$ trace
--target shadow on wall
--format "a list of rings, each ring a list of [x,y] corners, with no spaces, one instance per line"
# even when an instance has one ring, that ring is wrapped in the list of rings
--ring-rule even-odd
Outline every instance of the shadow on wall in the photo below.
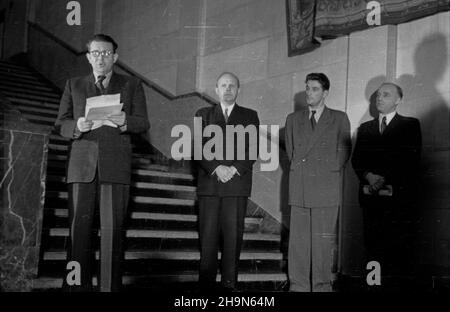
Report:
[[[444,34],[438,33],[426,37],[418,45],[414,53],[414,74],[403,74],[394,81],[402,87],[404,95],[403,102],[398,108],[399,114],[418,118],[421,124],[422,136],[422,148],[421,167],[413,170],[420,170],[420,191],[418,195],[419,230],[415,238],[415,242],[417,253],[415,261],[422,267],[424,273],[440,275],[450,273],[450,240],[448,229],[450,225],[449,188],[450,136],[449,126],[450,114],[449,105],[438,89],[438,84],[443,78],[448,69],[448,63],[449,52],[447,46],[447,39]],[[388,79],[384,76],[376,76],[367,83],[365,92],[369,107],[367,111],[361,119],[359,124],[378,116],[376,108],[376,89]],[[350,174],[355,176],[353,169]],[[349,254],[353,254],[350,249]]]
[[[425,37],[418,45],[414,53],[414,72],[410,74],[403,74],[394,81],[402,87],[404,94],[403,103],[399,108],[399,114],[418,118],[421,124],[423,145],[420,171],[419,218],[418,231],[415,242],[417,253],[415,261],[421,265],[422,273],[441,276],[450,272],[450,201],[449,195],[450,183],[450,174],[449,170],[450,158],[450,135],[449,126],[450,114],[449,105],[438,89],[438,84],[448,70],[449,64],[449,55],[447,38],[442,32]],[[365,266],[363,262],[363,231],[362,217],[358,201],[358,181],[351,165],[348,163],[345,177],[344,212],[343,229],[343,251],[342,266],[343,272],[365,272]],[[285,129],[283,127],[280,131],[280,163],[282,170],[282,175],[280,191],[280,206],[283,226],[282,247],[287,259],[288,233],[290,214],[290,208],[288,204],[288,186],[289,164],[284,146]],[[365,92],[368,109],[361,119],[359,124],[379,116],[375,105],[376,97],[376,91],[381,84],[388,79],[384,76],[375,76],[367,82]],[[294,96],[294,112],[306,108],[305,92],[301,91]],[[356,138],[352,137],[353,147]]]

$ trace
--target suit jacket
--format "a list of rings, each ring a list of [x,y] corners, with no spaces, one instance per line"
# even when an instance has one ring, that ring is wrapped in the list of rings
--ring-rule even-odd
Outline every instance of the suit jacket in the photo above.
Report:
[[[110,94],[120,93],[123,106],[122,110],[126,113],[127,130],[123,132],[118,128],[104,126],[82,134],[78,138],[74,137],[76,124],[79,117],[84,117],[85,113],[86,99],[98,95],[93,74],[87,76],[74,78],[67,81],[61,101],[58,115],[55,125],[57,130],[62,136],[73,139],[70,150],[67,171],[67,183],[80,182],[90,182],[94,179],[98,165],[98,177],[101,182],[130,184],[132,150],[130,134],[144,132],[149,129],[145,96],[142,86],[139,80],[133,77],[113,73],[106,92]]]
[[[341,186],[343,169],[350,155],[351,150],[350,125],[347,115],[343,112],[325,107],[322,114],[313,132],[309,118],[309,109],[302,110],[287,115],[285,133],[286,150],[290,162],[289,185],[289,204],[309,208],[335,206],[340,203],[341,193]]]
[[[360,180],[362,186],[368,183],[364,176],[369,172],[385,177],[386,183],[393,186],[393,192],[394,196],[406,193],[410,193],[412,187],[416,184],[421,150],[421,132],[419,120],[415,118],[401,116],[397,113],[388,125],[382,135],[379,131],[379,118],[364,123],[359,127],[354,152],[352,158],[352,164],[356,173]]]
[[[213,107],[202,108],[196,112],[196,117],[202,117],[202,129],[209,125],[217,125],[223,130],[223,143],[222,156],[212,160],[206,159],[202,152],[202,160],[195,160],[198,167],[198,181],[197,194],[201,196],[250,196],[252,184],[252,168],[257,156],[250,153],[253,148],[257,153],[259,119],[256,111],[235,104],[226,124],[220,104]],[[245,134],[245,155],[238,155],[238,143],[237,136],[234,135],[233,145],[226,137],[226,125],[242,125],[244,128],[250,125],[256,126],[256,138],[249,140],[250,134]],[[235,166],[239,173],[235,175],[230,181],[223,183],[217,180],[217,175],[212,173],[220,165]],[[233,153],[233,159],[227,159],[226,154],[226,150],[227,146]],[[202,147],[211,138],[203,138],[202,143]]]

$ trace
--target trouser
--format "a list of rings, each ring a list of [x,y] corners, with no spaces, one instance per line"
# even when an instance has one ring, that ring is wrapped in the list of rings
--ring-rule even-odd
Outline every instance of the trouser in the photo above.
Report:
[[[382,275],[413,275],[416,266],[417,258],[415,249],[416,233],[416,212],[414,209],[414,205],[407,200],[384,196],[371,196],[361,195],[360,199],[363,210],[365,244],[366,248],[367,261],[376,261],[380,263]]]
[[[207,289],[215,284],[218,266],[218,252],[221,237],[223,243],[221,257],[221,283],[223,287],[235,288],[237,280],[239,258],[243,239],[244,225],[247,203],[247,197],[219,197],[199,196],[199,229],[201,253],[199,281],[202,288]]]
[[[77,261],[80,265],[81,285],[74,285],[68,286],[64,278],[64,286],[69,291],[88,291],[92,289],[92,279],[94,255],[93,244],[94,236],[93,221],[97,204],[100,210],[100,252],[99,271],[97,283],[101,292],[120,291],[122,283],[121,265],[123,261],[124,224],[129,195],[129,185],[109,183],[100,183],[96,177],[91,183],[75,183],[69,184],[69,213],[70,237],[67,261]]]
[[[289,242],[288,261],[288,269],[291,291],[314,292],[326,292],[332,291],[332,284],[336,277],[338,258],[337,236],[338,206],[319,208],[306,208],[295,206],[291,206],[291,212]]]

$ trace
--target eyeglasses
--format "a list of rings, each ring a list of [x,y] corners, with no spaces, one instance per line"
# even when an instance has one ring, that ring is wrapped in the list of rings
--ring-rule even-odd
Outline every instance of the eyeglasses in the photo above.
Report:
[[[113,53],[113,52],[109,50],[97,51],[99,50],[94,50],[89,52],[92,56],[97,58],[98,57],[101,55],[104,57],[108,57],[112,55]]]

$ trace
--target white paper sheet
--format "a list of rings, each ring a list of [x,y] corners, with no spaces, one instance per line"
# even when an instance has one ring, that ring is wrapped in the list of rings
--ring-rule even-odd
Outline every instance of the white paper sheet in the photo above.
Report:
[[[107,116],[111,114],[118,114],[121,112],[123,104],[120,101],[120,93],[116,93],[118,94],[104,95],[87,98],[86,103],[85,116],[86,120],[107,120]]]
[[[104,125],[117,128],[118,126],[106,118],[109,114],[118,114],[122,111],[123,103],[120,103],[120,93],[115,94],[104,95],[87,98],[86,102],[85,117],[86,120],[92,120],[93,122],[92,130],[96,129]]]

